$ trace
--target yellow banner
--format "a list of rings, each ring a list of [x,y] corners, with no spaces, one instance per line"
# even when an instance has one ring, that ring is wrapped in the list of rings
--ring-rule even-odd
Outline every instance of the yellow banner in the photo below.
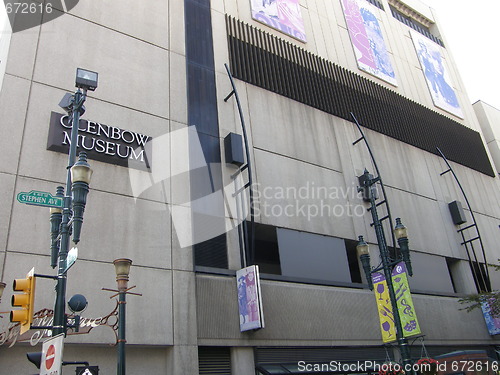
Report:
[[[397,339],[393,313],[386,278],[382,273],[376,272],[372,274],[372,278],[377,305],[379,316],[380,326],[382,337],[384,343],[395,341]]]
[[[421,332],[414,307],[407,277],[406,268],[404,262],[399,262],[394,268],[392,274],[392,279],[395,292],[396,300],[399,312],[403,334],[404,337],[420,334]]]

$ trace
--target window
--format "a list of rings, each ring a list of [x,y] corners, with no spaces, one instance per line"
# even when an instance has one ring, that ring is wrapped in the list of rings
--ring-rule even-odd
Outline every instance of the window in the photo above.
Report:
[[[344,239],[280,228],[277,228],[277,233],[281,265],[282,275],[303,278],[311,278],[319,280],[343,282],[351,282],[351,279]]]
[[[447,262],[445,257],[412,251],[411,254],[411,259],[413,270],[413,277],[409,278],[410,287],[412,291],[416,291],[430,293],[434,292],[441,293],[454,293],[454,287],[451,279]]]
[[[444,47],[444,44],[441,39],[435,36],[430,32],[428,27],[420,23],[416,20],[403,14],[392,6],[390,6],[391,11],[394,18],[420,33],[421,34],[432,40],[436,43]]]
[[[260,273],[281,275],[280,257],[279,253],[277,236],[276,231],[276,227],[255,223],[255,261],[259,266]]]
[[[260,273],[267,274],[281,275],[289,279],[308,282],[347,283],[361,283],[362,281],[356,254],[356,248],[357,242],[353,240],[346,240],[334,237],[282,228],[256,223],[255,228],[255,263],[259,265]]]

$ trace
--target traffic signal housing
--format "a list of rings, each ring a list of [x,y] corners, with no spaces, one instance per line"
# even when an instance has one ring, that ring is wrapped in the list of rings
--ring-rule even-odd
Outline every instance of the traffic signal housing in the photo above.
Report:
[[[41,366],[42,354],[44,353],[40,352],[29,352],[31,353],[26,353],[28,360],[32,363],[33,363],[39,370]]]
[[[36,279],[34,275],[34,269],[32,269],[24,279],[15,279],[13,283],[13,290],[17,292],[23,292],[21,293],[12,295],[12,307],[21,307],[21,309],[12,310],[10,313],[10,321],[15,323],[16,322],[20,322],[20,334],[22,334],[29,330],[33,320],[35,288]]]

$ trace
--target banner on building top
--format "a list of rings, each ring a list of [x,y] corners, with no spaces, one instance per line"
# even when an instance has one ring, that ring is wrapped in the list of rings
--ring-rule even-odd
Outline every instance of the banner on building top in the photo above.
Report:
[[[299,0],[251,0],[251,6],[252,18],[271,27],[276,29],[301,41],[306,43],[306,37],[304,25],[300,7]]]
[[[262,304],[259,273],[258,266],[254,265],[237,271],[236,276],[238,295],[238,301],[240,324],[240,332],[264,328],[264,319],[262,309]]]
[[[419,325],[411,296],[410,289],[407,277],[406,268],[404,262],[399,262],[394,268],[392,274],[392,280],[402,328],[404,337],[406,337],[421,333]]]
[[[423,72],[433,101],[434,105],[454,115],[463,119],[464,117],[458,101],[458,99],[444,64],[444,60],[440,52],[441,46],[419,33],[412,30],[410,30],[411,37]]]
[[[382,273],[376,272],[372,274],[372,279],[378,310],[382,339],[384,343],[391,342],[396,340],[396,332],[393,312],[392,309],[391,302],[386,279]]]
[[[385,43],[380,25],[375,12],[378,9],[366,1],[362,0],[341,0],[350,37],[359,69],[371,74],[397,87],[397,82],[392,62]]]

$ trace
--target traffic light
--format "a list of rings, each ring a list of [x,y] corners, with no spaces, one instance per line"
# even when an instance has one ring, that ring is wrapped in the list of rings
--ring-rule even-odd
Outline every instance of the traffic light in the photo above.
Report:
[[[20,330],[20,334],[22,334],[29,330],[33,320],[34,308],[35,284],[36,279],[34,275],[34,267],[27,275],[25,279],[15,279],[13,283],[13,290],[23,292],[20,294],[14,294],[12,297],[12,307],[21,307],[21,309],[12,310],[10,313],[10,322],[19,322],[21,325]]]
[[[29,352],[31,353],[26,353],[28,360],[32,363],[39,369],[40,369],[42,356],[42,352]]]

